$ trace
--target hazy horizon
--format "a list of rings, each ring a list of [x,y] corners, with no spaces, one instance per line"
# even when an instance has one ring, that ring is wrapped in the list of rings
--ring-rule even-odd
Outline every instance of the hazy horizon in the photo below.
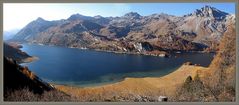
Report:
[[[233,3],[146,3],[110,3],[53,3],[55,4],[49,3],[4,3],[3,6],[3,25],[4,31],[9,31],[23,28],[25,26],[30,22],[40,17],[46,20],[53,20],[66,19],[72,15],[72,14],[76,14],[78,13],[82,15],[89,16],[93,16],[100,15],[104,17],[111,17],[122,16],[127,13],[132,12],[136,12],[143,16],[149,15],[157,13],[165,13],[171,15],[180,16],[188,14],[193,12],[197,9],[199,9],[204,6],[207,5],[214,7],[220,10],[231,14],[235,14],[235,4]],[[19,11],[23,11],[24,12],[19,12]]]

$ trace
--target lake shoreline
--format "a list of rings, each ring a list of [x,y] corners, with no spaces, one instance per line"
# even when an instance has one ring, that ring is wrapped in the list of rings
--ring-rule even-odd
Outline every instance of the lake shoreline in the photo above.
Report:
[[[155,53],[150,52],[148,51],[140,52],[136,52],[122,51],[118,51],[106,50],[100,49],[94,48],[96,49],[91,48],[81,47],[71,47],[65,46],[55,45],[49,44],[33,43],[26,43],[29,44],[33,44],[43,46],[54,46],[58,47],[71,48],[85,50],[90,50],[100,52],[104,52],[118,54],[122,54],[137,55],[152,56],[166,58],[171,57],[175,57],[171,55],[175,54],[188,53],[216,53],[216,51],[200,51],[194,50],[196,51],[192,50],[188,51],[180,50],[174,50],[176,51],[170,50],[166,50],[158,51]]]
[[[122,75],[124,78],[121,79],[130,78],[138,78],[153,77],[157,77],[155,76],[151,76],[151,74],[142,74],[146,76],[139,77],[135,76],[137,77],[126,75]],[[99,82],[100,86],[101,84],[105,85],[103,84],[112,84],[112,82],[109,82],[109,83],[107,81],[110,80],[110,78],[114,78],[112,79],[118,78],[118,76],[110,76],[105,79],[106,78],[104,78],[103,82]],[[31,61],[34,61],[40,58],[32,57],[31,59],[25,60],[29,62]],[[136,68],[132,70],[132,67],[131,70],[133,73],[137,73],[138,72],[134,70],[139,70]],[[167,63],[163,63],[166,61],[163,61],[162,66],[166,64],[167,64],[171,63],[167,61]],[[85,87],[90,87],[92,86],[88,85],[92,83],[87,84],[89,83],[85,84],[90,86],[82,86]],[[94,84],[96,82],[93,82],[94,87],[95,87],[99,86]],[[80,84],[75,84],[74,83],[74,82],[72,82],[74,85],[79,85],[80,87]],[[71,48],[64,47],[63,51],[64,49],[65,51],[65,48],[69,49]],[[84,53],[82,54],[87,53],[88,55],[88,53],[82,50]],[[115,81],[117,82],[113,82],[114,83],[121,82],[119,81]],[[34,48],[39,48],[40,46],[39,47],[34,45],[36,47]],[[160,56],[159,60],[160,58],[159,62],[160,61],[162,60]],[[99,51],[92,50],[92,51],[97,52]],[[184,62],[184,63],[187,61],[181,61],[179,62]],[[171,71],[177,70],[175,69],[173,70],[171,70],[170,72],[171,74]],[[40,45],[43,47],[46,45]],[[179,58],[174,58],[173,56],[173,59],[177,59]],[[168,71],[165,69],[164,68],[162,69],[167,71],[166,72]],[[137,75],[142,75],[140,74],[134,74]],[[34,54],[32,55],[38,55],[36,54],[32,53]],[[34,69],[33,67],[33,70],[36,70],[36,68]],[[72,50],[75,51],[77,52],[77,50]],[[163,59],[163,60],[167,60],[168,58],[167,59]],[[52,83],[54,84],[54,82],[49,82]],[[30,50],[34,50],[32,49],[30,48]],[[184,56],[181,58],[185,58]],[[105,82],[104,80],[108,80]],[[62,83],[66,84],[64,82],[64,81]],[[55,48],[59,49],[58,47]],[[45,52],[45,53],[46,54],[48,52]],[[158,66],[159,61],[157,64]],[[162,75],[163,77],[165,74]],[[120,56],[119,56],[120,58],[122,57]],[[190,59],[192,58],[190,57],[189,57]],[[177,68],[179,66],[178,64]],[[145,71],[141,72],[144,73],[144,72]],[[58,82],[61,83],[61,82],[62,81]],[[195,55],[190,55],[193,56]],[[197,64],[199,63],[194,63]],[[69,64],[64,64],[67,65]],[[77,80],[76,82],[75,83],[77,83]],[[50,46],[49,48],[51,48]],[[62,49],[61,47],[60,49]],[[91,50],[90,48],[89,50]],[[45,50],[47,51],[49,50]],[[27,50],[26,52],[28,52]],[[102,50],[101,52],[103,52]],[[179,55],[181,55],[180,53]],[[187,54],[186,56],[188,56]],[[41,57],[40,55],[39,57]],[[155,58],[157,58],[156,56]],[[141,57],[140,59],[142,59]],[[157,59],[156,61],[158,61]],[[174,63],[173,65],[175,65]],[[170,65],[166,65],[168,66]],[[169,73],[165,73],[167,74]],[[160,76],[161,78],[161,74]],[[51,80],[50,78],[49,80]],[[67,79],[66,81],[68,81]],[[46,46],[47,48],[47,45]],[[155,60],[154,61],[155,63]],[[160,75],[160,72],[159,73]],[[158,77],[158,74],[157,75]]]
[[[149,94],[147,93],[157,93],[158,96],[160,91],[164,93],[160,93],[161,95],[170,96],[174,94],[178,86],[184,82],[188,76],[190,76],[194,78],[197,74],[200,76],[204,76],[204,75],[208,70],[208,68],[194,65],[190,65],[184,64],[182,66],[173,72],[167,75],[160,77],[154,77],[134,78],[126,78],[122,81],[116,83],[93,87],[77,87],[65,85],[52,84],[55,88],[66,93],[76,97],[80,97],[95,96],[102,94],[106,94],[105,95],[100,97],[115,97],[111,95],[113,94],[107,94],[112,92],[116,94],[119,94],[119,96],[127,94],[131,94],[143,96],[148,96]]]
[[[39,58],[35,56],[30,56],[32,57],[28,57],[24,59],[21,60],[23,61],[19,64],[24,63],[29,63],[33,62],[37,60],[39,60]]]

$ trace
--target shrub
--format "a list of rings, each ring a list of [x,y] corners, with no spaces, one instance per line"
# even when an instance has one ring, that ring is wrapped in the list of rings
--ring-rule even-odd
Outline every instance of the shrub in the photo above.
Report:
[[[71,101],[71,96],[68,95],[64,93],[57,90],[46,91],[42,94],[34,94],[34,92],[30,91],[29,88],[21,88],[23,89],[13,90],[15,91],[9,90],[4,90],[5,94],[4,92],[4,101],[20,101],[27,102],[31,101],[29,102],[40,101]]]
[[[174,101],[190,101],[188,102],[195,101],[204,101],[204,99],[206,91],[204,87],[204,85],[199,76],[197,75],[196,75],[193,80],[191,76],[188,76],[184,83],[180,86],[178,87],[180,88],[177,88]]]

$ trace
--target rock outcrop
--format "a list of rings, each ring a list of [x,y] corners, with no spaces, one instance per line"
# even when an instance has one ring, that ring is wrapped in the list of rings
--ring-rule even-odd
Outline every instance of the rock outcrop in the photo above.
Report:
[[[110,51],[127,52],[127,51],[134,52],[139,50],[138,48],[122,45],[131,45],[131,43],[143,43],[147,42],[150,47],[150,50],[155,51],[201,51],[206,49],[214,51],[217,50],[217,47],[224,33],[227,29],[228,24],[232,24],[235,23],[235,16],[231,14],[221,11],[213,7],[205,6],[200,9],[198,9],[193,13],[182,16],[182,17],[170,15],[164,13],[158,14],[154,14],[147,16],[142,16],[135,12],[131,12],[124,15],[120,17],[110,17],[94,16],[94,17],[77,14],[72,15],[68,19],[64,19],[55,21],[47,21],[41,18],[38,19],[30,23],[16,34],[11,40],[14,41],[55,45],[70,47],[84,48],[104,50]]]

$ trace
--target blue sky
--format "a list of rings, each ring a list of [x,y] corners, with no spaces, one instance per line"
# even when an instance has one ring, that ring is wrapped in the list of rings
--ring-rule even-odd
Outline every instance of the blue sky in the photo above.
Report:
[[[156,13],[165,13],[173,15],[180,16],[190,13],[191,13],[197,9],[199,9],[206,5],[209,5],[223,11],[233,14],[235,14],[235,4],[233,3],[76,3],[73,4],[69,3],[58,3],[56,4],[50,3],[4,3],[3,8],[3,13],[4,31],[23,28],[26,25],[33,20],[34,20],[38,17],[41,17],[47,20],[52,20],[65,19],[69,17],[70,15],[78,13],[84,15],[91,16],[100,15],[105,17],[112,16],[121,16],[129,12],[138,12],[139,14],[144,16]]]
[[[145,3],[143,4],[136,4],[131,6],[131,10],[134,11],[138,12],[142,15],[149,15],[155,13],[161,13],[161,12],[173,15],[180,16],[190,13],[196,10],[197,9],[199,9],[206,5],[209,5],[223,11],[234,14],[235,12],[235,4],[233,3],[162,3],[158,4],[148,3],[148,5],[145,5]]]

